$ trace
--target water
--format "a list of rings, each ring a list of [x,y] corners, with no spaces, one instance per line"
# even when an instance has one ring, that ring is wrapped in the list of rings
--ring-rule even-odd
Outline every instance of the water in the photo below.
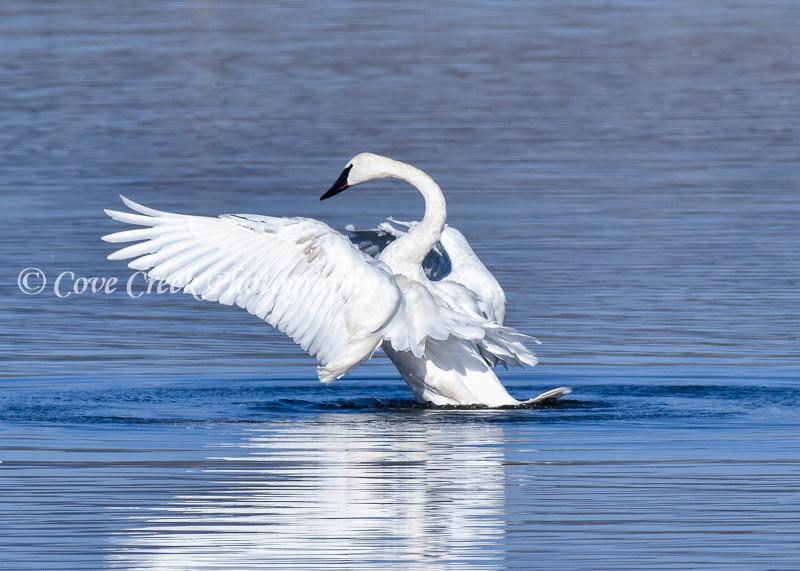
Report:
[[[796,568],[800,559],[799,365],[800,281],[799,8],[790,2],[589,2],[497,3],[431,11],[422,4],[169,2],[141,4],[18,2],[0,6],[2,201],[0,303],[0,562],[6,568],[311,568],[324,566],[429,568]],[[327,387],[315,382],[313,363],[290,343],[245,313],[174,295],[126,296],[124,284],[131,272],[104,259],[111,249],[97,238],[120,228],[101,214],[122,193],[156,208],[192,213],[245,212],[319,217],[335,227],[420,216],[421,201],[400,184],[376,183],[318,203],[348,158],[364,149],[392,156],[425,168],[446,190],[451,222],[463,231],[508,291],[509,323],[542,339],[539,368],[502,374],[518,398],[566,383],[576,391],[557,407],[519,410],[443,410],[417,406],[385,358],[378,356],[347,379]],[[120,279],[117,293],[55,296],[53,281],[64,271]],[[49,284],[39,296],[21,294],[16,275],[30,265],[45,272]]]

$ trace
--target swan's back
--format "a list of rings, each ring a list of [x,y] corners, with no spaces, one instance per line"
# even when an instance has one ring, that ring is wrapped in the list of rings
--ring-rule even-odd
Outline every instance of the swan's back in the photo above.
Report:
[[[485,317],[491,321],[504,322],[506,311],[506,296],[498,281],[477,256],[462,233],[454,227],[446,225],[439,240],[423,260],[422,267],[428,279],[434,282],[450,281],[465,287],[474,293],[478,298]],[[357,230],[351,226],[347,226],[347,234],[351,241],[369,256],[377,259],[389,244],[406,234],[416,223],[400,221],[389,218],[376,228]]]

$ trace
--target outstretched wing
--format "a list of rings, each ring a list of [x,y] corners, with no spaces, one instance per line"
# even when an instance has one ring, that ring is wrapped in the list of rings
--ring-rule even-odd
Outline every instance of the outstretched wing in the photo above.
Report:
[[[506,312],[506,296],[500,284],[475,253],[462,233],[454,227],[448,226],[444,230],[440,239],[440,243],[450,259],[451,271],[441,280],[454,282],[463,286],[475,293],[479,301],[480,308],[485,317],[500,324],[504,323]]]
[[[102,237],[107,243],[139,242],[108,255],[111,260],[133,259],[128,265],[132,269],[146,271],[151,278],[165,282],[203,299],[240,307],[257,316],[288,335],[320,363],[319,378],[326,382],[339,378],[372,355],[383,339],[383,329],[401,306],[401,295],[394,278],[373,259],[359,251],[346,237],[319,221],[302,218],[281,218],[247,215],[225,215],[215,218],[168,213],[148,208],[122,197],[126,206],[138,214],[106,210],[110,218],[144,228],[115,233]]]
[[[437,282],[452,282],[467,288],[476,295],[480,309],[486,319],[503,324],[506,312],[506,296],[501,286],[475,253],[462,233],[454,227],[447,225],[439,241],[423,261],[423,269],[430,280]],[[417,222],[402,222],[391,218],[374,229],[356,230],[350,225],[346,230],[351,241],[365,253],[377,259],[384,248],[393,241],[407,232]]]
[[[436,327],[420,327],[419,321],[430,315],[436,315],[439,323],[445,324],[451,334],[474,342],[483,359],[490,365],[536,365],[536,357],[523,344],[527,341],[538,343],[535,339],[503,325],[506,313],[506,297],[502,287],[477,256],[462,233],[451,226],[446,226],[438,242],[423,261],[423,269],[432,283],[427,286],[439,303],[450,309],[440,309],[437,314],[430,307],[416,311],[404,311],[387,327],[386,332],[394,348],[399,350],[409,345],[414,352],[414,331],[427,331],[432,339],[440,339],[435,334]],[[350,239],[364,252],[376,258],[393,241],[404,235],[417,222],[402,222],[389,218],[376,229],[356,230],[352,227],[346,228]],[[414,293],[399,279],[405,305],[420,304],[424,296]],[[477,327],[482,328],[482,336],[471,336],[470,331]],[[403,327],[396,326],[405,320]]]

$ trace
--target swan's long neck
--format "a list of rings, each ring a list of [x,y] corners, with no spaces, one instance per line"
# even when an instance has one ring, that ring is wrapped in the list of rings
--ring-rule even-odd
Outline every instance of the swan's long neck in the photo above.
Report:
[[[394,261],[403,263],[420,264],[440,238],[446,222],[446,204],[442,190],[431,177],[421,170],[404,163],[392,161],[391,169],[387,169],[390,177],[402,179],[415,187],[423,196],[425,203],[425,213],[423,219],[406,234],[388,246],[381,258],[386,261]]]

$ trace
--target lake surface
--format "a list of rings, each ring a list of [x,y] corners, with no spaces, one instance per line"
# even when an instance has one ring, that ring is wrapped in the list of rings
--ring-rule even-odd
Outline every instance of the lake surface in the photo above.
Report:
[[[590,1],[468,4],[431,10],[421,3],[355,2],[262,5],[245,2],[17,2],[0,5],[0,192],[3,217],[0,233],[0,564],[6,569],[153,568],[404,568],[787,569],[800,567],[800,196],[800,7],[795,3]],[[124,285],[133,272],[104,258],[112,249],[98,237],[122,228],[101,213],[123,194],[155,208],[195,214],[238,212],[321,218],[332,226],[373,226],[389,215],[408,220],[421,216],[421,199],[400,183],[372,183],[320,204],[318,200],[351,156],[365,150],[418,164],[447,192],[449,215],[507,290],[510,324],[541,339],[538,368],[500,373],[515,397],[529,397],[553,386],[571,385],[576,391],[556,407],[507,410],[450,410],[419,406],[382,354],[330,387],[316,382],[313,362],[287,340],[245,312],[176,295],[127,296]],[[61,294],[79,277],[117,277],[117,292],[57,297],[54,282],[62,272]],[[27,266],[42,269],[48,283],[38,296],[21,293],[17,275]]]

